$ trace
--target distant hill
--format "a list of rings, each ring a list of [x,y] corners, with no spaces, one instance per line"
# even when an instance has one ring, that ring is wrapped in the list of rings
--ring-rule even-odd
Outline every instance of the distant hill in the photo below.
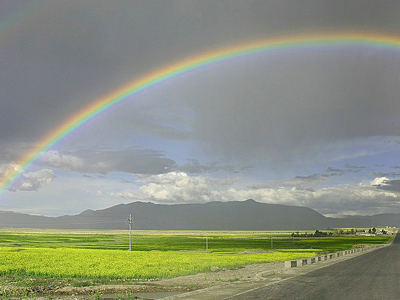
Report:
[[[212,202],[201,204],[184,204],[168,205],[139,202],[135,202],[128,204],[121,204],[101,210],[87,210],[78,215],[54,217],[36,216],[11,212],[0,211],[0,227],[35,228],[91,229],[127,229],[126,219],[131,213],[135,224],[134,229],[149,230],[304,230],[325,229],[331,227],[354,227],[393,226],[400,227],[400,214],[382,214],[374,216],[363,216],[339,219],[328,218],[309,208],[303,207],[261,203],[251,200],[244,201],[220,202]]]

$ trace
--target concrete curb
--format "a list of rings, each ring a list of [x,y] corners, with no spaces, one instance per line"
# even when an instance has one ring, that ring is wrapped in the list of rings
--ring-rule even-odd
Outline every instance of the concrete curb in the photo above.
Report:
[[[292,276],[275,281],[268,279],[259,280],[262,278],[252,282],[246,282],[224,283],[220,285],[214,286],[163,298],[163,300],[176,300],[180,299],[195,300],[225,300],[240,294],[263,287],[267,286],[290,279],[303,273],[307,273],[315,269],[323,268],[341,261],[349,259],[356,256],[386,247],[392,245],[391,244],[378,245],[374,245],[331,253],[312,257],[300,258],[302,259],[284,261],[281,267],[282,272],[288,274],[293,274]],[[271,270],[262,273],[262,276],[266,273],[272,276],[275,274],[279,279],[280,275]],[[304,268],[298,268],[302,266],[307,266]]]
[[[345,256],[361,252],[367,252],[391,245],[389,244],[387,245],[373,245],[365,247],[348,250],[340,251],[323,255],[318,255],[320,256],[302,258],[297,260],[289,260],[284,262],[285,269],[287,269],[299,267],[317,263],[337,258],[343,256]]]

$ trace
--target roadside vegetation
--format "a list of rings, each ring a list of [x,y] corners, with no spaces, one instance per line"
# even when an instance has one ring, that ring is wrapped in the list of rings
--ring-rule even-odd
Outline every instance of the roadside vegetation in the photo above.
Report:
[[[359,236],[347,234],[338,234],[337,230],[327,231],[289,232],[285,231],[267,232],[239,232],[169,231],[163,232],[151,231],[145,232],[141,231],[133,232],[132,239],[132,251],[128,251],[128,236],[126,232],[118,231],[95,231],[89,232],[53,230],[34,231],[30,230],[5,230],[0,230],[0,286],[4,287],[0,292],[0,296],[6,296],[9,287],[16,287],[26,293],[47,293],[64,286],[79,286],[109,284],[136,284],[159,279],[239,267],[250,264],[296,259],[358,247],[368,244],[386,244],[392,240],[393,235],[367,236]]]

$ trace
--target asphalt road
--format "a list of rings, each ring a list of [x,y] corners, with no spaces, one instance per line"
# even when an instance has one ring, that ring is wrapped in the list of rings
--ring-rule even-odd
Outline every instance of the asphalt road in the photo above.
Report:
[[[356,299],[400,299],[400,234],[395,237],[393,245],[361,255],[348,260],[344,261],[271,285],[237,295],[225,299],[234,300],[245,300],[254,299],[273,300],[278,299],[289,300],[296,299],[300,300],[349,299],[353,300]]]

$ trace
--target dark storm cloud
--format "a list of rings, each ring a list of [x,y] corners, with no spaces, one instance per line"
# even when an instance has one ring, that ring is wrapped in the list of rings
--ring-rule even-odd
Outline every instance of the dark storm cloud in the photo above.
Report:
[[[294,62],[291,57],[283,57],[274,61],[267,61],[265,65],[258,61],[258,66],[252,66],[247,73],[243,69],[229,70],[231,73],[217,83],[211,83],[207,86],[209,91],[204,102],[198,103],[195,108],[196,113],[195,133],[198,139],[213,146],[221,152],[236,158],[269,154],[271,160],[284,160],[294,156],[308,154],[313,150],[312,157],[319,154],[320,150],[339,142],[344,142],[354,139],[378,136],[389,136],[398,134],[400,103],[397,96],[400,92],[398,60],[392,55],[387,56],[377,53],[362,54],[352,52],[306,55]],[[227,86],[229,81],[229,88],[215,92],[220,85]],[[254,80],[250,82],[245,80],[250,77]]]
[[[31,19],[14,20],[15,28],[8,28],[7,36],[1,37],[1,68],[0,93],[2,108],[0,112],[0,138],[18,137],[34,141],[47,133],[54,125],[67,118],[95,99],[146,72],[182,58],[205,50],[289,31],[321,27],[343,28],[364,26],[375,29],[377,23],[392,29],[398,16],[396,2],[388,1],[383,6],[369,0],[361,4],[357,1],[245,1],[97,1],[88,0],[83,3],[79,1],[49,1],[42,4],[28,15]],[[22,9],[20,4],[10,7],[10,0],[0,4],[0,11],[9,12]]]
[[[136,132],[151,136],[158,137],[163,139],[172,140],[184,141],[191,138],[191,133],[186,130],[173,127],[178,126],[183,123],[187,122],[186,118],[173,111],[167,114],[163,111],[159,112],[157,107],[152,106],[139,109],[136,107],[127,105],[104,117],[104,120],[95,125],[95,129],[107,132],[109,129],[111,137],[107,137],[110,139],[115,138],[122,140],[129,134]]]

